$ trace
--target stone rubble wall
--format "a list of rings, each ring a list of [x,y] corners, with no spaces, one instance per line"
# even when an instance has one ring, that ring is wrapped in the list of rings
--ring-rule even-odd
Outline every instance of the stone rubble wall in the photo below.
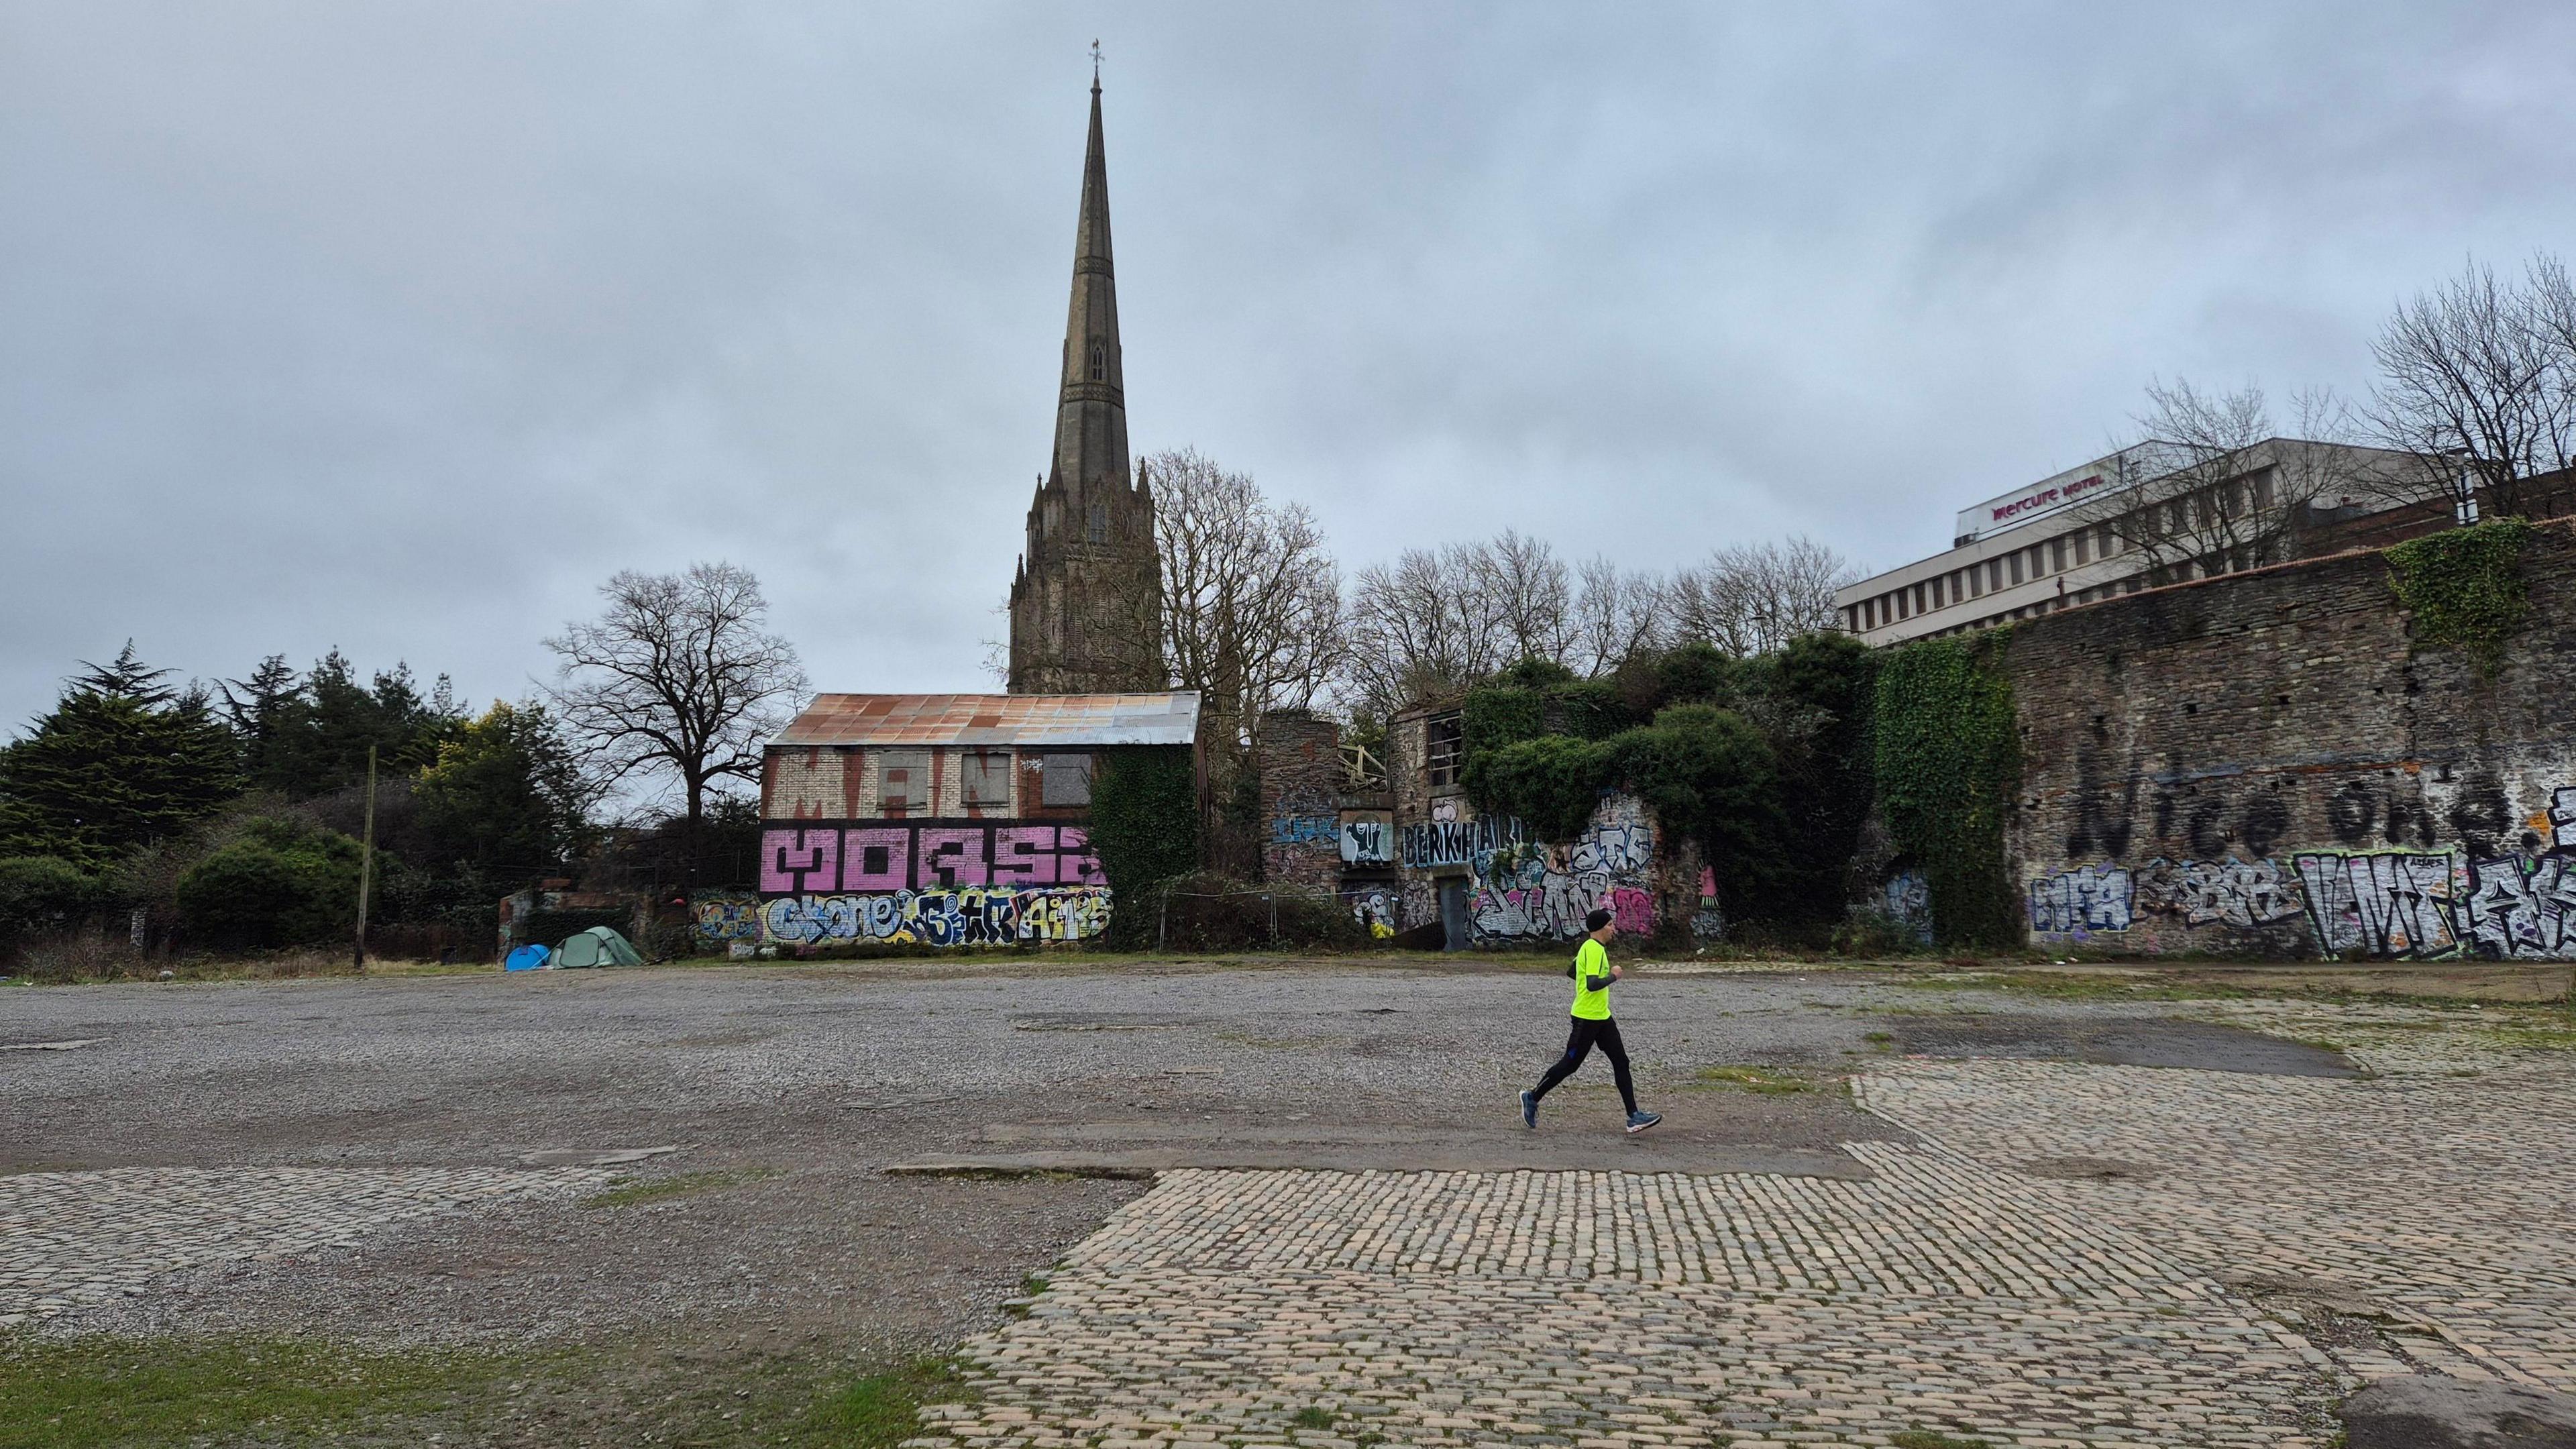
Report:
[[[2151,954],[2198,952],[2268,956],[2576,958],[2576,595],[2562,585],[2576,562],[2576,523],[2541,525],[2523,564],[2532,606],[2495,679],[2483,680],[2459,651],[2414,647],[2382,553],[2354,553],[2127,596],[2016,625],[2006,655],[2022,726],[2023,782],[2010,836],[2035,942]]]

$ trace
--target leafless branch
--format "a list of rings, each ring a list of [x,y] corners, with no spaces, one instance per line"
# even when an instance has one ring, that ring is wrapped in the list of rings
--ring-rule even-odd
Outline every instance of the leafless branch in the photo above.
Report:
[[[682,789],[689,821],[701,820],[708,785],[725,777],[758,779],[763,743],[791,717],[808,684],[791,643],[763,630],[767,606],[754,575],[722,562],[696,564],[677,576],[621,571],[600,589],[607,606],[598,620],[573,622],[544,644],[558,656],[557,682],[547,690],[568,729],[584,744],[591,767],[603,783],[660,775],[674,776]]]

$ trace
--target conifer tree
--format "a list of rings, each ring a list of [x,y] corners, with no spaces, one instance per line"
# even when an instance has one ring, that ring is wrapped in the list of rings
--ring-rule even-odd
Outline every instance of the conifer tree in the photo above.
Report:
[[[36,722],[31,733],[0,751],[0,856],[51,856],[97,870],[140,846],[176,833],[210,814],[239,791],[238,747],[203,689],[174,690],[162,682],[171,671],[149,668],[135,659],[131,642],[111,665],[84,665],[53,711]]]

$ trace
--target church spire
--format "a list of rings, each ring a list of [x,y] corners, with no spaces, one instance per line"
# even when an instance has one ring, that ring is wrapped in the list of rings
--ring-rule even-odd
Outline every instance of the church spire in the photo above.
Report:
[[[1089,502],[1103,484],[1127,487],[1130,465],[1123,395],[1123,362],[1119,340],[1100,90],[1095,68],[1063,362],[1055,452],[1048,484],[1065,486],[1079,502]]]
[[[1010,690],[1015,693],[1116,691],[1165,688],[1153,500],[1143,481],[1132,482],[1113,267],[1097,46],[1052,457],[1027,517],[1027,547],[1011,587]]]

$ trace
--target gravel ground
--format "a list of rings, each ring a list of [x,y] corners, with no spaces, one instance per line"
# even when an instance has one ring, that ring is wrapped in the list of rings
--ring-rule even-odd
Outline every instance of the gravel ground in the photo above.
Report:
[[[635,1181],[714,1172],[773,1174],[634,1206],[582,1208],[572,1198],[475,1207],[295,1259],[292,1271],[250,1260],[191,1268],[77,1325],[107,1329],[310,1329],[373,1339],[599,1336],[701,1316],[798,1332],[858,1329],[881,1338],[933,1337],[976,1319],[1138,1189],[1114,1182],[898,1179],[880,1169],[916,1158],[1147,1139],[1168,1150],[1249,1133],[1326,1164],[1355,1142],[1399,1155],[1440,1134],[1513,1130],[1511,1098],[1559,1046],[1565,984],[1548,965],[1410,969],[1288,964],[1264,968],[968,966],[928,960],[839,969],[756,968],[18,989],[0,993],[0,1045],[89,1039],[74,1051],[0,1051],[0,1169],[519,1166],[540,1151],[678,1146],[627,1171]],[[1673,1118],[1652,1140],[1813,1149],[1906,1135],[1836,1092],[1683,1091],[1703,1066],[1761,1064],[1823,1074],[1886,1051],[2157,1062],[2300,1072],[2344,1070],[2333,1053],[2138,1008],[1912,988],[1863,973],[1664,973],[1651,966],[1620,991],[1621,1018],[1645,1093]],[[1631,1166],[1616,1121],[1606,1068],[1595,1061],[1549,1107],[1556,1140]]]
[[[2348,1072],[2337,1053],[2135,1005],[1910,987],[1884,974],[1646,968],[1617,997],[1643,1092],[1670,1120],[1646,1139],[1622,1136],[1605,1065],[1594,1061],[1555,1099],[1538,1138],[1520,1137],[1512,1099],[1560,1047],[1566,986],[1552,964],[1154,966],[922,960],[831,968],[754,967],[0,990],[0,1048],[87,1041],[67,1051],[0,1050],[0,1174],[153,1191],[129,1170],[342,1170],[359,1197],[442,1170],[556,1172],[553,1189],[397,1212],[352,1239],[267,1249],[254,1231],[165,1214],[168,1234],[216,1234],[99,1301],[51,1312],[51,1332],[301,1334],[374,1345],[525,1342],[615,1349],[634,1388],[532,1418],[537,1438],[631,1428],[636,1396],[789,1356],[859,1363],[942,1349],[995,1321],[996,1309],[1145,1186],[1090,1178],[908,1177],[884,1169],[927,1159],[1005,1158],[1037,1146],[1115,1156],[1149,1147],[1169,1166],[1251,1139],[1297,1166],[1398,1165],[1442,1142],[1549,1143],[1547,1166],[1639,1167],[1638,1151],[1777,1154],[1785,1164],[1829,1157],[1868,1177],[1840,1144],[1914,1141],[1905,1128],[1857,1109],[1835,1079],[1855,1063],[1900,1054],[2104,1061],[2299,1074]],[[1705,1067],[1781,1067],[1810,1088],[1769,1094],[1700,1080]],[[632,1165],[565,1169],[563,1153],[676,1147]],[[681,1190],[645,1201],[601,1202],[603,1188],[662,1183]],[[0,1175],[0,1237],[7,1236],[10,1178]]]

